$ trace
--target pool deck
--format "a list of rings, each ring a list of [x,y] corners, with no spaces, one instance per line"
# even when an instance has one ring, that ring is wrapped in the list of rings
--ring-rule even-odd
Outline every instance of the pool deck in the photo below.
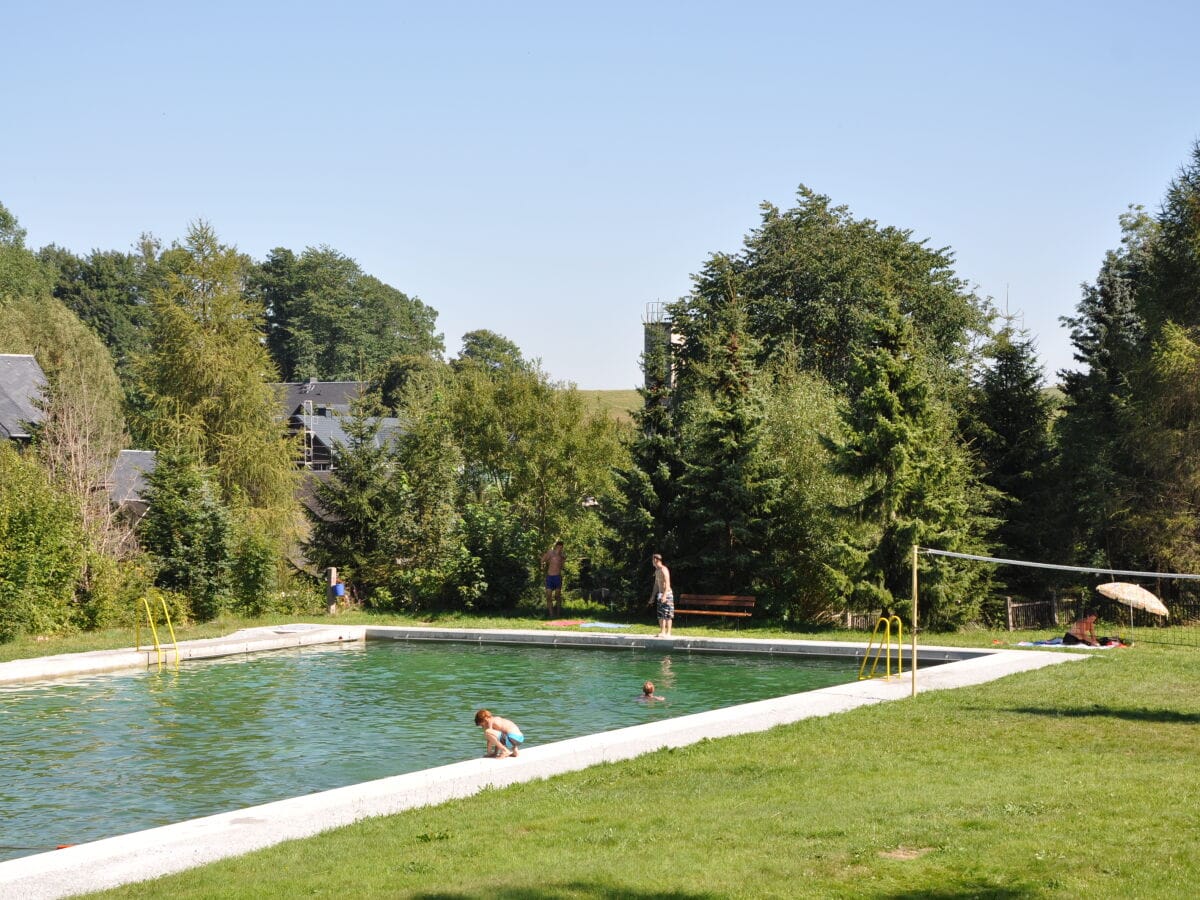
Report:
[[[862,706],[912,697],[913,681],[907,670],[902,678],[868,680],[530,747],[515,759],[477,759],[236,810],[12,860],[0,863],[0,896],[31,900],[66,897],[157,877],[359,821],[468,796],[487,788],[541,779],[603,763],[628,759],[663,748],[684,746],[703,740],[759,731],[809,718],[843,712]],[[865,644],[842,642],[673,637],[664,640],[645,635],[534,630],[518,631],[431,628],[294,625],[243,630],[227,637],[180,643],[179,657],[182,661],[340,642],[379,639],[539,644],[556,646],[631,647],[673,651],[835,655],[861,658]],[[1083,654],[919,646],[917,659],[942,663],[916,672],[916,692],[920,693],[979,684],[1015,673],[1088,658]],[[69,654],[0,664],[0,685],[159,665],[154,648]],[[175,665],[173,647],[165,664]]]

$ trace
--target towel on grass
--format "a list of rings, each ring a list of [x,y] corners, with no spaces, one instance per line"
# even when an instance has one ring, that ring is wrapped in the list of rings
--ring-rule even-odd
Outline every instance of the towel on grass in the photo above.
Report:
[[[565,619],[548,621],[546,624],[553,626],[573,626],[585,624],[585,620]]]
[[[627,624],[606,622],[583,622],[580,627],[587,628],[628,628],[632,626]]]

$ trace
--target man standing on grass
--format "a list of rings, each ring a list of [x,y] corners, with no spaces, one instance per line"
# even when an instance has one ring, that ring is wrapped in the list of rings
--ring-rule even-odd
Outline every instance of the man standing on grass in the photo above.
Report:
[[[657,637],[670,637],[674,615],[674,598],[670,580],[670,572],[663,562],[661,554],[652,554],[652,563],[655,569],[654,582],[650,603],[656,606],[656,610],[660,631]]]
[[[562,614],[562,572],[565,559],[564,542],[559,539],[554,546],[541,556],[541,562],[546,571],[545,586],[547,617],[551,617]]]

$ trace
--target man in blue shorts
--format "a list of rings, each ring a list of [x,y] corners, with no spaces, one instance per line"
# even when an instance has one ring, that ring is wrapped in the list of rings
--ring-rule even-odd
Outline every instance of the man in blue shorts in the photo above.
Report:
[[[545,587],[547,614],[548,618],[562,614],[562,572],[565,559],[564,542],[559,540],[545,553],[541,557],[541,562],[546,572],[545,581]]]

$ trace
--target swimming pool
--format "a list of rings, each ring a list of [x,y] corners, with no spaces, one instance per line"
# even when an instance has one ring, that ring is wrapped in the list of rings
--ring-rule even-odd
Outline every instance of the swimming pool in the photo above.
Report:
[[[7,751],[0,759],[0,860],[204,815],[434,767],[480,755],[483,737],[471,720],[475,709],[484,705],[519,722],[533,745],[855,681],[858,663],[853,659],[707,653],[639,648],[579,650],[560,646],[372,641],[190,663],[178,670],[97,676],[0,688],[0,737]],[[636,702],[642,681],[653,680],[669,702],[649,705]]]

